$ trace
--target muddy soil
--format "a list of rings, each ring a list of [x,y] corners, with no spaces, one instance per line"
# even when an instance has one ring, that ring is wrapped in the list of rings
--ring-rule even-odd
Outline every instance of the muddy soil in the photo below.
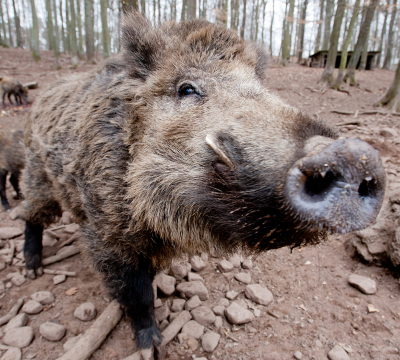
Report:
[[[197,273],[204,279],[210,298],[202,303],[212,309],[230,289],[240,293],[235,301],[254,312],[254,320],[244,325],[231,325],[224,316],[222,328],[217,329],[213,323],[205,328],[220,334],[218,346],[212,353],[204,352],[200,338],[197,347],[176,338],[167,345],[167,359],[192,359],[196,358],[242,360],[253,359],[288,360],[296,357],[308,360],[326,360],[330,349],[339,344],[352,360],[360,359],[394,360],[400,358],[400,285],[395,273],[383,267],[369,266],[352,257],[344,245],[349,236],[335,236],[318,245],[292,250],[287,248],[271,251],[253,259],[252,269],[237,267],[231,272],[223,274],[216,267],[222,259],[209,256],[204,269]],[[376,110],[372,104],[388,89],[395,72],[382,70],[357,72],[356,77],[361,87],[346,88],[350,94],[321,88],[317,82],[323,70],[290,64],[285,69],[272,65],[268,72],[267,83],[270,89],[290,103],[335,125],[346,137],[358,137],[373,144],[380,152],[388,172],[388,190],[400,187],[400,138],[381,136],[381,129],[390,128],[399,131],[400,116],[367,113]],[[78,272],[78,277],[67,277],[65,282],[54,286],[53,275],[45,274],[35,280],[28,279],[20,286],[12,285],[7,275],[14,272],[23,272],[21,262],[16,258],[0,272],[0,280],[7,287],[0,297],[0,317],[7,313],[16,300],[42,290],[50,291],[55,297],[55,302],[36,315],[29,315],[28,324],[34,331],[34,338],[30,345],[22,348],[22,359],[56,359],[65,352],[63,344],[69,339],[86,331],[95,320],[84,322],[74,317],[74,310],[84,302],[92,302],[100,315],[110,302],[99,277],[82,253],[46,267],[52,269]],[[0,49],[0,76],[10,75],[25,83],[37,80],[40,88],[28,92],[31,100],[39,95],[45,85],[58,78],[79,71],[85,71],[92,67],[81,62],[77,69],[69,69],[70,58],[63,56],[61,63],[64,69],[56,71],[51,53],[43,51],[41,63],[32,62],[28,50]],[[92,356],[93,360],[122,360],[135,351],[135,344],[128,320],[124,316],[101,346]],[[251,284],[263,284],[273,293],[274,300],[269,306],[259,305],[246,299],[244,292],[246,285],[233,278],[239,271],[251,274]],[[23,129],[30,106],[14,107],[0,108],[0,126],[7,129]],[[373,295],[366,295],[349,285],[348,278],[350,274],[360,274],[376,281],[378,291]],[[48,320],[65,326],[67,334],[59,341],[53,342],[45,339],[39,332],[39,326]],[[20,219],[12,220],[4,209],[0,207],[0,227],[15,227],[23,230],[24,224]],[[169,304],[180,295],[176,293],[169,297],[158,294],[163,304]],[[59,249],[57,244],[44,248],[44,257],[52,255]],[[8,184],[7,193],[12,208],[18,206],[21,202],[12,198],[12,190]],[[17,257],[23,239],[23,235],[14,239],[17,244]],[[63,228],[55,231],[64,239],[69,236]],[[77,288],[74,295],[65,294],[70,288]],[[377,312],[368,312],[368,304],[373,305]],[[333,111],[354,113],[358,115],[339,114]],[[5,353],[0,341],[1,356]],[[2,245],[7,246],[7,239]]]

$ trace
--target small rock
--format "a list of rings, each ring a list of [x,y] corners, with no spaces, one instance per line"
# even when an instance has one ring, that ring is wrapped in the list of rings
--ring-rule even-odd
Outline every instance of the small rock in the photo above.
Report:
[[[43,247],[52,247],[58,243],[57,239],[52,236],[47,232],[44,232],[42,242]]]
[[[172,303],[171,310],[171,311],[175,312],[179,312],[183,310],[186,302],[184,299],[174,299]]]
[[[170,311],[168,305],[165,303],[164,305],[156,309],[154,313],[155,313],[155,316],[158,321],[161,322],[166,319],[167,319],[170,314]]]
[[[31,299],[36,301],[42,304],[43,305],[47,305],[52,304],[55,300],[55,299],[52,293],[48,291],[40,291],[31,295]]]
[[[328,358],[331,360],[349,360],[349,357],[345,350],[341,347],[341,346],[337,345],[328,353]]]
[[[12,284],[16,286],[20,286],[26,282],[26,280],[25,276],[24,276],[20,274],[19,274],[15,276],[11,279]]]
[[[21,360],[22,356],[21,350],[20,349],[15,347],[12,347],[8,349],[1,358],[1,360]]]
[[[221,305],[216,305],[218,306],[213,307],[213,309],[212,309],[215,315],[218,315],[223,316],[225,312],[225,307]]]
[[[240,267],[241,263],[241,256],[237,254],[235,254],[228,259],[231,264],[235,267],[237,268]]]
[[[245,269],[252,269],[253,267],[253,263],[251,259],[250,258],[246,259],[242,264],[242,267]]]
[[[395,129],[386,127],[387,128],[382,128],[380,131],[380,135],[386,138],[390,138],[394,137],[397,138],[398,136],[398,134],[396,130]]]
[[[196,339],[198,339],[203,335],[204,331],[204,326],[193,320],[190,320],[189,322],[184,325],[181,332],[187,335]]]
[[[57,285],[66,281],[66,275],[57,275],[53,277],[53,281],[54,285]]]
[[[9,321],[5,327],[3,329],[4,333],[5,333],[12,329],[23,327],[27,324],[28,320],[28,317],[26,313],[22,313],[20,314],[19,314]]]
[[[23,208],[22,206],[18,206],[14,208],[13,208],[9,214],[10,219],[13,220],[19,219],[23,219]]]
[[[159,326],[159,328],[160,332],[164,331],[168,326],[170,324],[168,320],[166,319],[164,319]]]
[[[187,334],[183,333],[182,333],[178,334],[179,345],[180,344],[182,344],[189,338]]]
[[[235,279],[245,284],[250,284],[251,282],[251,275],[247,273],[242,272],[235,275]]]
[[[245,293],[246,297],[255,302],[262,305],[266,305],[270,304],[273,300],[273,296],[272,294],[266,287],[259,284],[255,284],[251,285],[247,285],[245,291]]]
[[[4,283],[0,281],[0,295],[2,295],[5,291],[5,287]]]
[[[188,337],[187,341],[187,345],[188,345],[190,350],[192,351],[196,351],[198,349],[199,345],[198,341],[194,338],[192,337]]]
[[[203,261],[208,261],[208,254],[204,252],[203,252],[200,256]]]
[[[195,295],[187,301],[186,300],[185,306],[185,310],[190,311],[196,308],[202,304],[202,302],[199,297],[198,295]]]
[[[301,360],[303,356],[301,352],[300,351],[296,351],[294,354],[294,358],[298,360]]]
[[[209,307],[205,306],[199,306],[191,311],[191,314],[194,320],[198,322],[200,324],[206,326],[213,324],[215,320],[215,315],[214,313]]]
[[[155,281],[158,287],[162,293],[168,296],[172,295],[175,291],[176,278],[163,273],[159,273],[155,278]]]
[[[67,351],[68,351],[73,348],[78,341],[82,338],[83,334],[79,334],[78,336],[75,336],[68,339],[63,345],[64,350]]]
[[[12,286],[13,286],[11,282],[7,282],[5,285],[5,288],[8,289],[12,288]]]
[[[24,312],[27,314],[31,315],[40,313],[43,309],[43,305],[38,302],[34,300],[29,300],[28,302],[23,305],[22,310]]]
[[[71,224],[66,225],[64,229],[64,232],[71,234],[72,234],[79,230],[80,228],[80,226],[79,225],[75,223],[71,223]]]
[[[225,306],[223,307],[228,307],[230,303],[228,299],[226,298],[221,298],[218,303],[218,305]]]
[[[229,321],[233,324],[237,325],[247,323],[252,321],[254,317],[253,313],[237,304],[237,303],[233,302],[230,306],[226,308],[225,313],[226,316]]]
[[[0,261],[0,271],[5,269],[6,265],[4,261]]]
[[[353,274],[349,276],[348,280],[349,284],[356,288],[365,294],[370,295],[375,294],[377,290],[375,281],[369,278],[362,276],[354,274]]]
[[[32,342],[34,335],[34,333],[32,327],[26,326],[18,328],[12,329],[11,329],[5,334],[2,340],[2,342],[6,345],[19,348],[23,348],[27,346]]]
[[[82,304],[74,311],[74,316],[77,318],[82,321],[89,321],[95,318],[96,316],[96,310],[94,304],[90,302],[86,302]]]
[[[208,291],[207,289],[201,281],[192,281],[190,282],[183,282],[179,284],[176,288],[179,292],[183,294],[186,298],[190,298],[194,296],[194,295],[198,295],[200,299],[204,301],[208,299],[209,295],[208,296]]]
[[[226,294],[226,298],[230,300],[234,300],[239,294],[240,293],[233,290],[229,291]]]
[[[223,318],[220,316],[216,316],[216,321],[215,319],[214,325],[217,330],[221,329],[223,325]]]
[[[174,312],[170,313],[169,317],[169,321],[171,322],[182,312]]]
[[[23,240],[14,240],[15,244],[16,253],[17,252],[21,252],[23,250],[24,244],[25,241]]]
[[[162,300],[160,299],[156,299],[154,302],[154,308],[158,308],[162,306],[163,304],[162,305]]]
[[[23,232],[22,230],[15,227],[1,227],[0,230],[0,239],[10,239],[14,238],[23,234]]]
[[[188,281],[200,281],[204,283],[204,279],[198,274],[191,272],[189,272],[187,276],[188,276]]]
[[[212,331],[210,331],[203,335],[202,342],[202,346],[205,352],[213,352],[216,348],[218,344],[220,339],[220,335],[219,334]]]
[[[190,270],[191,270],[191,265],[188,263],[184,263],[186,264],[179,264],[173,265],[170,267],[170,271],[171,273],[175,278],[175,279],[179,281],[185,278]]]
[[[226,260],[222,260],[217,266],[218,269],[223,273],[229,272],[233,271],[234,267],[233,264]]]
[[[61,220],[60,218],[62,224],[66,225],[71,224],[71,215],[68,211],[64,211],[62,214]]]
[[[198,272],[204,269],[206,265],[205,264],[203,260],[198,256],[194,256],[190,259],[190,263],[191,265],[193,270],[197,272]]]
[[[44,322],[40,327],[39,331],[42,336],[46,339],[50,341],[57,341],[61,340],[64,336],[66,331],[65,327],[60,324],[58,324],[51,322]]]
[[[392,347],[388,346],[384,348],[383,347],[382,352],[385,354],[391,354],[396,355],[394,354],[399,354],[399,349],[395,347]]]

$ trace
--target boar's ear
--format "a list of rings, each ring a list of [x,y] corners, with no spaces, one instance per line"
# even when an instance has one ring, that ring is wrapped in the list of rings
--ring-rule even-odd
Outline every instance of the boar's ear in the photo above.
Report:
[[[255,43],[246,43],[245,55],[248,62],[255,67],[255,71],[258,78],[262,81],[265,79],[265,73],[268,66],[269,61],[270,57],[269,53],[265,50],[263,46]]]
[[[151,72],[155,70],[165,46],[165,42],[162,34],[158,29],[154,29],[149,21],[138,12],[135,11],[125,15],[122,26],[122,37],[124,49],[124,59],[130,76],[145,80]]]

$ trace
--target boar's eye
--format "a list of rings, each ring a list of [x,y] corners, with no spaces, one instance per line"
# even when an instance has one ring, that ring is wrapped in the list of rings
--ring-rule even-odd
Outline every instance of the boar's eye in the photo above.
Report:
[[[192,95],[200,97],[202,96],[201,91],[194,85],[189,83],[185,83],[179,86],[178,94],[178,97],[181,98],[192,96],[194,96]]]

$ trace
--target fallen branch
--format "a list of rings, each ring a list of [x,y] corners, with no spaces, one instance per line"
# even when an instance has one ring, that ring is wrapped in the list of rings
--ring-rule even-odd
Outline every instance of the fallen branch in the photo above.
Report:
[[[72,277],[76,277],[77,275],[77,273],[76,272],[72,272],[60,270],[44,269],[43,268],[43,273],[47,274],[56,275],[64,275]]]
[[[68,351],[56,360],[86,360],[98,349],[109,333],[110,333],[120,320],[122,316],[122,311],[118,303],[115,299],[109,305],[75,345],[75,346]]]
[[[335,113],[345,115],[353,115],[356,113],[352,112],[337,110],[331,110],[332,113]]]
[[[393,113],[380,111],[374,110],[369,111],[353,112],[337,110],[331,110],[332,113],[335,113],[345,115],[355,115],[357,112],[357,115],[371,115],[376,114],[385,115],[389,115],[400,116],[400,113]]]
[[[170,342],[178,333],[187,322],[192,318],[191,314],[187,311],[185,310],[180,313],[167,327],[162,333],[163,339],[161,346],[164,346]]]
[[[77,254],[80,253],[80,248],[76,246],[71,245],[71,246],[62,249],[55,255],[42,260],[42,265],[44,266],[49,265],[67,258]]]
[[[65,228],[66,225],[62,225],[52,228],[47,229],[53,231],[54,231]]]
[[[28,83],[27,83],[23,85],[24,88],[31,89],[37,89],[38,87],[38,82],[36,81]]]
[[[142,360],[142,355],[141,357],[140,351],[138,351],[133,354],[121,360]]]
[[[70,244],[76,240],[80,238],[81,233],[78,231],[69,238],[67,239],[59,245],[59,249],[63,248],[65,246]]]
[[[10,247],[9,251],[10,250],[9,256],[7,261],[6,262],[7,264],[11,264],[15,253],[15,244],[14,240],[9,240]]]
[[[20,309],[24,302],[24,298],[21,298],[17,300],[17,301],[8,313],[4,316],[0,318],[0,326],[1,326],[7,323],[18,314],[19,309]]]

